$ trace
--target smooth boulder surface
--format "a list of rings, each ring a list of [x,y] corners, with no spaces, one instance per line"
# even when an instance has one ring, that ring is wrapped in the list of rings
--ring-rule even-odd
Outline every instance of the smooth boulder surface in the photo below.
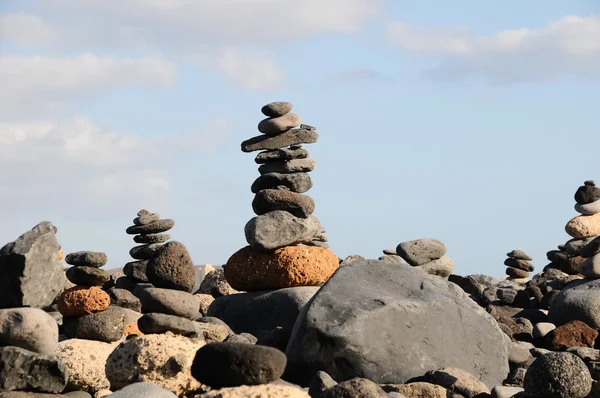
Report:
[[[59,253],[61,247],[56,238],[57,229],[52,223],[44,221],[22,235],[15,241],[7,244],[0,249],[0,304],[0,308],[29,307],[43,308],[51,304],[58,294],[64,289],[68,282],[65,276],[64,268]]]
[[[172,241],[163,245],[156,255],[149,260],[147,267],[147,274],[149,282],[158,288],[174,289],[191,293],[196,283],[196,272],[190,255],[186,247],[179,242]]]
[[[286,211],[276,210],[259,216],[255,217],[248,221],[244,229],[246,240],[251,247],[256,250],[268,251],[287,246],[292,244],[310,242],[322,229],[320,222],[316,217],[311,215],[306,218],[299,218]]]
[[[583,322],[595,329],[600,329],[600,308],[597,303],[600,302],[600,280],[582,280],[569,284],[554,297],[550,306],[548,314],[548,321],[558,326],[562,325],[574,320],[578,320]]]
[[[247,293],[224,296],[216,299],[210,306],[208,310],[208,316],[216,317],[222,320],[236,333],[247,333],[256,334],[262,331],[274,329],[279,326],[291,330],[302,308],[314,295],[320,289],[317,287],[294,287],[277,290]]]
[[[274,348],[241,343],[214,343],[206,345],[198,350],[191,368],[192,375],[200,382],[215,388],[226,387],[235,387],[243,385],[254,385],[265,384],[277,380],[283,374],[287,361],[284,353]]]
[[[459,368],[474,375],[488,386],[500,385],[508,373],[508,357],[507,344],[496,321],[473,301],[456,285],[412,267],[392,266],[387,261],[360,261],[341,267],[302,310],[296,322],[286,352],[288,359],[287,379],[306,387],[319,369],[325,371],[337,380],[347,380],[354,377],[364,377],[379,383],[400,384],[429,371],[447,367]]]
[[[0,310],[0,345],[7,346],[17,346],[34,352],[48,355],[52,355],[56,350],[58,346],[58,325],[54,318],[41,309],[33,308],[14,308]]]
[[[446,246],[440,241],[436,239],[425,238],[403,242],[398,245],[396,249],[397,254],[405,260],[409,264],[412,266],[419,266],[440,258],[446,254],[447,250]]]
[[[134,293],[141,301],[144,312],[153,312],[179,316],[190,319],[194,319],[199,313],[200,304],[194,295],[183,291],[157,288],[145,288],[134,291]]]
[[[141,382],[131,384],[116,392],[110,395],[111,398],[134,398],[132,397],[141,398],[177,398],[177,396],[170,391],[164,389],[152,383]]]

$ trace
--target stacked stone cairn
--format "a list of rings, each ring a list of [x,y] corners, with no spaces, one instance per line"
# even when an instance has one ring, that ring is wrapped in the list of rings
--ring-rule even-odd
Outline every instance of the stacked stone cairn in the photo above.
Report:
[[[506,273],[509,280],[519,283],[526,283],[530,276],[530,272],[534,271],[535,267],[530,261],[533,259],[530,255],[523,251],[517,249],[507,253],[507,258],[503,264],[507,266]]]
[[[583,249],[600,235],[600,188],[596,187],[595,181],[587,180],[577,190],[574,196],[575,202],[575,210],[581,214],[573,218],[566,224],[565,229],[567,233],[573,238],[564,244],[558,246],[558,250],[552,250],[547,253],[547,257],[550,262],[545,269],[554,268],[571,275],[576,275],[580,273],[586,276],[594,277],[597,273],[591,270],[591,261],[586,261],[586,257],[581,255]],[[586,262],[585,268],[582,264]]]
[[[402,242],[396,247],[396,254],[406,261],[411,267],[417,267],[430,274],[439,276],[447,279],[452,273],[454,266],[453,261],[446,255],[447,249],[443,242],[436,239],[425,238],[415,240]],[[387,250],[383,252],[388,255],[392,252]]]
[[[257,124],[261,135],[244,141],[241,145],[242,152],[261,151],[254,160],[260,165],[259,170],[260,175],[250,187],[255,196],[251,206],[257,215],[245,225],[245,235],[248,245],[232,255],[225,266],[225,277],[234,289],[242,291],[256,291],[301,286],[318,286],[325,282],[339,266],[339,260],[327,247],[327,237],[318,219],[313,215],[315,204],[312,198],[304,194],[313,186],[309,173],[315,168],[315,161],[309,158],[309,153],[300,145],[314,143],[319,139],[315,127],[302,124],[299,116],[291,112],[292,104],[285,102],[276,102],[263,106],[262,111],[267,118]]]

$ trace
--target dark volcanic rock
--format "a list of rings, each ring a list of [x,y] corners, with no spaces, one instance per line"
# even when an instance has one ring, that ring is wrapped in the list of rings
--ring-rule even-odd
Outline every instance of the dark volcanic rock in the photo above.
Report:
[[[260,166],[258,170],[260,174],[275,173],[290,173],[305,172],[309,172],[314,170],[316,166],[316,162],[313,159],[307,158],[305,159],[296,159],[288,161],[271,161]]]
[[[75,266],[84,266],[100,268],[106,264],[108,260],[106,254],[102,252],[82,251],[78,252],[72,253],[66,255],[65,260],[66,263]]]
[[[130,291],[125,289],[121,289],[114,287],[106,291],[110,297],[112,306],[116,306],[124,308],[130,309],[137,312],[141,312],[142,308],[141,301],[134,295]]]
[[[36,390],[42,392],[55,393],[59,393],[63,391],[67,384],[69,371],[62,361],[56,358],[46,355],[39,354],[17,347],[2,347],[0,350],[0,391],[31,390]]]
[[[509,267],[511,267],[525,271],[530,272],[534,270],[534,265],[527,261],[518,259],[509,258],[504,261],[504,264]]]
[[[107,342],[114,342],[120,340],[123,335],[125,324],[125,311],[119,307],[112,306],[103,311],[81,317],[81,318],[65,320],[65,335],[70,338],[86,339]]]
[[[538,358],[533,362],[527,371],[524,381],[524,388],[528,397],[535,398],[583,398],[588,395],[592,387],[592,381],[589,370],[581,359],[570,353],[549,353]]]
[[[475,303],[456,285],[412,267],[392,266],[387,261],[361,261],[341,267],[302,310],[295,324],[291,339],[286,351],[288,358],[287,380],[306,386],[318,370],[324,370],[337,380],[345,380],[358,376],[368,378],[377,383],[400,384],[427,371],[451,366],[462,369],[476,376],[488,386],[500,384],[508,372],[508,360],[507,343],[495,320]],[[414,341],[420,342],[416,347]]]
[[[188,336],[195,335],[198,331],[194,324],[194,322],[188,319],[172,315],[156,313],[149,313],[142,316],[138,321],[138,327],[143,334],[162,334],[168,331],[177,334]]]
[[[576,192],[574,197],[576,202],[580,204],[588,204],[600,200],[600,188],[590,185],[583,185],[585,186],[580,186]]]
[[[149,224],[138,226],[137,225],[131,226],[126,229],[126,233],[131,235],[144,234],[155,234],[165,232],[173,228],[175,224],[174,220],[168,219],[164,219],[157,221]]]
[[[258,215],[262,215],[272,211],[279,210],[286,211],[297,217],[306,218],[314,212],[315,208],[315,204],[313,200],[310,196],[289,191],[273,189],[266,189],[257,193],[252,203],[253,211]]]
[[[599,236],[590,241],[587,245],[582,248],[581,248],[579,253],[581,257],[588,258],[590,258],[594,256],[599,253],[600,253],[600,236]]]
[[[313,296],[319,289],[319,287],[293,287],[278,290],[228,295],[216,299],[210,306],[208,310],[208,315],[223,320],[236,333],[246,332],[255,335],[263,331],[269,331],[279,326],[291,330],[301,309]]]
[[[214,387],[232,387],[244,385],[254,385],[265,384],[277,380],[284,372],[287,360],[284,353],[274,348],[238,343],[213,343],[200,348],[197,352],[191,370],[193,376],[202,383]]]
[[[57,229],[49,222],[42,222],[31,230],[22,235],[14,242],[9,243],[0,249],[0,272],[2,276],[0,280],[0,308],[29,307],[43,308],[49,306],[68,283],[64,273],[64,268],[59,257],[60,246],[57,241],[55,236]]]
[[[171,235],[169,234],[151,234],[147,235],[138,235],[134,236],[133,240],[137,243],[144,244],[163,243],[171,239]]]
[[[86,266],[74,266],[69,268],[66,272],[66,276],[70,282],[76,285],[85,286],[101,286],[110,279],[110,276],[105,270],[98,268]]]
[[[312,188],[312,181],[309,174],[305,173],[282,174],[280,173],[268,173],[260,176],[254,181],[251,187],[252,193],[257,193],[260,191],[267,189],[274,189],[281,186],[286,187],[292,192],[301,193],[306,192]]]
[[[263,150],[278,149],[293,145],[305,143],[315,143],[318,139],[318,134],[315,130],[299,129],[295,128],[275,136],[262,135],[248,139],[241,144],[241,148],[243,152],[251,152],[259,150]]]
[[[143,261],[139,261],[131,262],[126,263],[123,269],[124,274],[130,278],[140,282],[149,282],[147,274],[148,259]]]
[[[278,149],[262,152],[256,156],[255,161],[258,164],[263,164],[272,161],[286,161],[296,159],[302,159],[306,158],[310,155],[307,150],[300,148],[295,149],[287,148]]]
[[[137,246],[132,248],[129,253],[131,257],[137,260],[148,260],[155,256],[160,249],[162,248],[162,244],[156,243],[148,244]]]
[[[595,329],[600,329],[600,312],[598,309],[598,303],[600,300],[600,279],[594,280],[583,280],[571,283],[555,295],[549,308],[548,321],[558,326],[562,325],[574,320],[578,320],[583,322]]]
[[[185,246],[179,242],[174,241],[164,244],[158,253],[148,261],[147,272],[148,279],[155,287],[179,290],[187,292],[192,292],[196,283],[196,272],[191,258]]]
[[[378,385],[370,380],[363,378],[354,378],[340,383],[323,392],[322,398],[352,398],[356,397],[379,398],[387,398],[388,394]]]
[[[326,372],[318,371],[315,377],[311,383],[308,392],[311,397],[321,397],[324,392],[334,386],[338,383],[329,376]]]
[[[179,316],[191,319],[196,318],[199,314],[199,303],[197,299],[194,295],[183,291],[158,288],[145,288],[134,291],[136,295],[141,301],[144,312],[153,312]]]
[[[277,210],[253,218],[246,224],[244,230],[247,242],[254,250],[261,251],[269,251],[294,244],[310,242],[323,229],[318,219],[312,215],[306,218],[299,218],[286,211]]]

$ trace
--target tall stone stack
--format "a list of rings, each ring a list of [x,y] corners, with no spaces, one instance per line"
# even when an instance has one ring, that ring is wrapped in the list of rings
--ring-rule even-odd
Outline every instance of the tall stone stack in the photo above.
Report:
[[[257,124],[261,135],[249,139],[240,144],[243,152],[261,151],[255,158],[260,175],[250,187],[255,196],[251,206],[257,216],[247,223],[244,230],[248,246],[233,254],[225,266],[225,277],[234,289],[244,291],[266,290],[300,286],[317,286],[325,282],[333,273],[338,266],[338,258],[328,248],[325,232],[318,219],[313,215],[315,204],[312,198],[305,194],[313,185],[309,173],[315,169],[315,161],[309,158],[309,154],[301,145],[314,143],[319,139],[315,127],[302,124],[299,116],[292,112],[292,104],[285,102],[275,102],[263,106],[262,113],[268,117]]]
[[[508,279],[517,282],[526,282],[530,276],[530,272],[534,271],[535,267],[531,262],[533,258],[528,254],[522,250],[515,249],[510,252],[506,254],[508,258],[503,262],[507,267],[506,272]]]
[[[137,213],[137,217],[133,221],[133,225],[126,229],[126,234],[135,235],[133,238],[134,242],[140,244],[129,251],[130,255],[135,261],[129,262],[124,266],[123,271],[126,277],[118,279],[118,287],[124,288],[131,290],[139,283],[148,283],[147,270],[148,262],[167,241],[171,239],[171,235],[164,233],[173,228],[175,222],[171,219],[160,219],[160,215],[156,213],[152,213],[147,210],[143,209]]]
[[[600,235],[600,188],[597,187],[594,181],[588,180],[581,186],[577,190],[574,196],[575,202],[575,209],[580,215],[575,217],[568,222],[565,227],[566,232],[573,238],[562,245],[559,245],[558,250],[551,250],[546,254],[550,262],[545,268],[556,268],[568,274],[590,273],[589,266],[589,261],[585,271],[581,270],[586,258],[580,254],[585,247],[593,241]]]

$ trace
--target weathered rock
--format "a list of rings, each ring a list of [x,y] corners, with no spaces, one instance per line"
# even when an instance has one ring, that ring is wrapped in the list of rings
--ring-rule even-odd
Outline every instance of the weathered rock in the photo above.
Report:
[[[152,334],[130,339],[120,344],[110,355],[106,363],[106,374],[113,388],[118,389],[134,382],[148,382],[168,390],[179,396],[199,391],[201,387],[200,383],[193,378],[190,370],[196,351],[205,345],[182,336],[175,336]]]
[[[566,350],[566,351],[571,353],[579,357],[585,362],[589,362],[593,361],[595,362],[600,361],[600,350],[584,347],[573,347]]]
[[[164,244],[158,253],[149,262],[147,268],[147,275],[150,283],[157,287],[169,289],[179,290],[191,293],[196,283],[196,272],[191,258],[185,246],[179,242],[173,241]]]
[[[91,314],[105,310],[110,304],[110,296],[98,287],[75,287],[67,290],[58,297],[57,302],[58,311],[64,316],[69,317],[80,317],[86,315]]]
[[[308,394],[302,390],[292,386],[272,384],[267,384],[263,385],[251,386],[229,387],[211,391],[201,395],[201,398],[246,398],[250,397],[265,398],[311,398]]]
[[[284,353],[274,348],[238,343],[213,343],[200,348],[197,352],[191,369],[192,375],[203,384],[213,387],[234,387],[244,385],[253,385],[266,384],[276,380],[283,374],[287,361]]]
[[[531,343],[519,341],[517,342],[509,342],[509,363],[511,366],[511,370],[520,367],[526,367],[533,361],[533,357],[531,353],[531,349],[536,348]]]
[[[594,256],[586,259],[579,267],[580,273],[585,276],[592,279],[596,279],[600,278],[600,254],[597,254]]]
[[[520,387],[500,386],[495,386],[492,390],[492,398],[511,398],[515,397],[515,398],[520,396],[519,393],[524,392],[524,389]]]
[[[15,308],[0,310],[0,345],[5,346],[16,346],[34,352],[42,354],[52,355],[58,346],[58,326],[56,321],[48,314],[40,309],[34,308]]]
[[[594,238],[588,242],[585,246],[580,249],[579,254],[581,257],[588,258],[594,257],[596,255],[600,253],[600,236]]]
[[[440,258],[418,266],[418,268],[432,275],[441,276],[439,277],[447,278],[451,275],[454,267],[453,261],[448,257],[444,255]],[[399,257],[400,256],[394,256]]]
[[[538,339],[543,338],[546,336],[552,331],[556,329],[556,327],[554,324],[547,322],[541,322],[534,325],[532,334],[534,338]]]
[[[330,377],[327,373],[322,371],[318,371],[316,375],[313,379],[309,387],[308,392],[311,397],[321,397],[324,392],[334,386],[338,384],[338,383]]]
[[[575,206],[575,210],[580,213],[584,215],[592,215],[600,213],[600,200],[590,203],[586,204],[582,204],[576,203]]]
[[[106,254],[102,252],[83,251],[71,253],[66,255],[65,262],[70,265],[77,266],[85,266],[99,268],[103,266],[107,263],[108,259]]]
[[[234,333],[232,331],[225,323],[207,322],[203,322],[210,318],[207,317],[198,319],[194,324],[198,336],[202,337],[207,344],[218,342],[222,342],[227,339],[227,337]]]
[[[300,193],[306,192],[312,188],[312,179],[308,173],[294,173],[290,174],[274,173],[270,173],[266,174],[263,174],[256,179],[251,186],[251,191],[256,194],[260,191],[267,189],[282,189],[279,187],[284,187],[293,192]]]
[[[171,315],[156,313],[149,313],[144,315],[137,321],[139,330],[145,334],[162,334],[168,331],[177,334],[185,336],[191,336],[197,333],[197,329],[195,326],[194,322],[186,318]]]
[[[143,214],[137,217],[132,222],[136,225],[146,225],[160,220],[160,215],[157,213],[150,213],[146,214]]]
[[[553,298],[548,315],[548,321],[553,323],[558,326],[562,325],[574,320],[581,321],[595,329],[600,329],[600,309],[597,304],[600,300],[600,280],[584,280],[570,284]]]
[[[124,274],[130,278],[140,282],[149,282],[148,278],[147,273],[148,260],[141,261],[137,261],[131,262],[126,263],[123,269]]]
[[[471,374],[460,369],[448,367],[433,371],[427,372],[424,376],[423,381],[441,386],[454,393],[459,394],[466,398],[474,398],[482,394],[489,394],[491,393],[490,389],[477,378]]]
[[[131,235],[144,234],[142,235],[152,234],[156,234],[160,233],[165,232],[173,228],[175,224],[174,220],[170,219],[164,219],[144,225],[137,225],[131,226],[126,229],[126,233]]]
[[[378,385],[370,380],[363,378],[354,378],[340,383],[330,388],[323,393],[322,398],[342,398],[357,397],[380,398],[387,398],[386,392]]]
[[[284,148],[262,152],[257,155],[254,161],[258,164],[263,164],[272,161],[287,161],[295,159],[303,159],[309,157],[309,152],[304,149],[300,148],[295,149],[289,148]]]
[[[295,159],[288,161],[272,161],[264,164],[260,166],[258,170],[260,174],[275,173],[284,173],[282,174],[290,173],[309,172],[314,170],[316,166],[316,162],[313,159],[307,158],[305,159]]]
[[[305,246],[289,246],[281,248],[269,253],[254,250],[248,245],[232,255],[224,267],[225,277],[233,288],[243,291],[253,291],[268,290],[302,286],[318,286],[327,281],[339,266],[338,259],[329,249]]]
[[[197,300],[192,294],[182,291],[158,288],[144,288],[136,291],[136,295],[142,303],[143,312],[153,312],[179,316],[190,319],[194,319],[199,314],[199,304]]]
[[[137,235],[133,237],[134,242],[142,244],[150,244],[163,243],[171,239],[171,235],[169,234],[151,234],[147,235]]]
[[[258,215],[262,215],[277,210],[286,211],[299,218],[306,218],[314,212],[315,208],[315,204],[312,198],[309,196],[289,191],[273,189],[266,189],[257,193],[252,203],[253,211]]]
[[[525,271],[530,272],[534,270],[535,268],[533,264],[526,260],[510,258],[509,258],[504,261],[505,266],[516,268]]]
[[[508,355],[506,343],[496,322],[454,284],[411,267],[392,266],[382,261],[363,261],[341,267],[302,310],[296,322],[286,353],[288,357],[288,379],[307,386],[317,370],[327,371],[334,379],[345,380],[359,375],[380,383],[403,383],[413,377],[422,375],[427,371],[449,366],[460,368],[480,378],[487,385],[500,384],[508,371]],[[386,336],[375,339],[365,339],[365,336]],[[413,345],[414,340],[421,342],[418,346]]]
[[[258,130],[262,133],[271,136],[275,136],[291,129],[297,126],[301,123],[300,117],[296,113],[290,112],[282,116],[272,118],[272,117],[264,119],[258,124]]]
[[[526,278],[530,277],[528,272],[521,269],[509,267],[506,270],[506,274],[511,277],[516,278]]]
[[[244,229],[246,240],[251,247],[255,250],[266,251],[274,250],[286,246],[299,243],[310,242],[322,228],[318,218],[312,215],[306,218],[302,218],[296,217],[286,211],[277,210],[253,218],[247,223]]]
[[[538,358],[532,363],[527,372],[524,381],[524,388],[528,397],[537,398],[583,398],[587,396],[592,387],[592,380],[588,369],[583,361],[573,354],[567,353],[549,353]]]
[[[294,128],[276,136],[261,135],[249,139],[241,143],[241,148],[243,152],[251,152],[261,150],[265,150],[278,149],[293,145],[305,143],[309,144],[317,142],[318,138],[318,134],[315,130],[301,129]]]
[[[388,254],[378,257],[378,260],[387,261],[397,263],[401,263],[405,264],[401,257],[397,255],[386,255]],[[431,268],[433,272],[427,272],[429,273],[438,272],[439,266],[437,266]],[[437,260],[433,260],[435,261],[422,265],[424,267],[429,264],[432,265],[433,263],[434,265]]]
[[[576,256],[580,255],[580,253],[581,249],[591,242],[595,238],[593,237],[589,237],[591,238],[581,239],[572,239],[566,242],[564,246],[564,250],[568,255],[572,256]]]
[[[212,295],[208,294],[201,294],[197,293],[193,295],[197,298],[200,305],[199,311],[202,316],[207,316],[208,312],[208,309],[215,299]]]
[[[43,308],[49,306],[64,288],[67,282],[59,253],[60,247],[56,239],[57,228],[51,222],[42,222],[29,231],[20,236],[16,241],[7,244],[0,249],[0,272],[2,276],[0,280],[0,308],[30,307]]]
[[[174,398],[178,397],[170,391],[164,389],[152,383],[138,382],[129,385],[112,394],[110,394],[110,398],[131,398],[135,397],[146,398]]]
[[[600,188],[596,187],[593,185],[584,184],[584,185],[579,187],[574,196],[576,202],[583,205],[592,203],[596,201],[600,200]]]
[[[449,392],[444,388],[438,385],[424,382],[414,382],[406,384],[388,384],[382,386],[385,392],[397,392],[408,398],[416,397],[433,398],[445,398],[449,396]]]
[[[67,386],[67,390],[81,390],[93,394],[104,389],[110,389],[110,383],[106,377],[105,366],[108,357],[116,347],[116,343],[110,344],[105,342],[77,339],[71,339],[60,342],[55,355],[62,361],[69,370],[69,378]]]
[[[138,246],[133,247],[129,252],[131,257],[137,260],[148,260],[154,257],[157,253],[162,247],[163,245],[159,243],[153,243],[151,244],[146,244]]]
[[[265,116],[272,117],[280,117],[287,114],[292,110],[293,106],[290,102],[272,102],[262,107],[261,111]]]
[[[35,390],[40,392],[59,393],[63,391],[67,383],[68,377],[68,370],[64,364],[59,360],[51,356],[36,353],[17,347],[0,347],[0,391],[31,390]]]
[[[560,326],[549,333],[546,337],[547,348],[553,351],[563,351],[572,347],[593,347],[595,339],[598,336],[598,332],[581,321],[576,320]]]
[[[223,267],[215,269],[207,274],[204,279],[200,285],[199,290],[195,294],[201,293],[202,294],[208,294],[215,298],[227,295],[233,294],[240,293],[240,292],[232,288],[229,284],[225,278],[225,272]]]
[[[440,241],[436,239],[424,238],[421,239],[403,242],[398,245],[396,249],[398,255],[402,257],[406,262],[412,266],[419,266],[440,258],[446,254],[447,250],[446,246]]]
[[[595,236],[600,235],[600,213],[596,214],[587,216],[579,216],[575,217],[569,221],[565,227],[566,232],[571,236],[578,239],[582,239]]]
[[[130,309],[137,312],[141,312],[142,308],[141,301],[129,291],[124,289],[115,288],[107,289],[107,292],[110,297],[110,304],[114,306]]]
[[[362,256],[358,255],[350,255],[341,261],[339,265],[340,267],[343,266],[350,264],[354,262],[366,260],[366,258]]]
[[[67,321],[65,321],[64,330],[65,335],[70,338],[74,338],[100,341],[109,343],[117,341],[122,338],[125,326],[125,315],[120,307],[108,307],[107,310]]]
[[[101,286],[109,280],[109,274],[104,270],[99,268],[84,266],[74,266],[66,269],[66,276],[69,281],[76,285],[85,286]]]
[[[533,259],[532,256],[522,250],[512,250],[511,252],[507,253],[507,256],[514,259],[519,259],[527,261],[531,261]]]
[[[223,320],[236,333],[248,332],[254,335],[266,330],[271,330],[279,326],[291,330],[302,308],[314,295],[318,291],[319,287],[293,287],[276,290],[230,295],[217,298],[209,308],[208,315]]]

